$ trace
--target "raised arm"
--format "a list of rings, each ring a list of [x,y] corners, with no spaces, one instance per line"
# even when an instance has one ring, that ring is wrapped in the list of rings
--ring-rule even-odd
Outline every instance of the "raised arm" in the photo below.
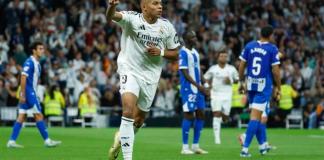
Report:
[[[117,22],[121,20],[122,18],[122,14],[118,12],[116,12],[116,7],[119,3],[119,0],[108,0],[108,3],[109,5],[106,11],[106,16],[107,22],[111,22],[109,21],[113,20]]]

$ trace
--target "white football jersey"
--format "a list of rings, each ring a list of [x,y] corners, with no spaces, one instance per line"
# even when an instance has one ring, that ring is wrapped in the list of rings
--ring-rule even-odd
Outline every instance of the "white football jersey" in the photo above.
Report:
[[[156,23],[152,24],[147,23],[143,16],[143,14],[132,11],[122,11],[122,20],[116,23],[122,28],[121,45],[121,50],[119,54],[117,62],[118,66],[118,73],[130,73],[148,83],[158,83],[162,69],[163,57],[159,56],[153,56],[146,52],[148,47],[152,45],[160,49],[175,49],[180,45],[178,36],[172,24],[167,20],[163,18],[159,18]]]
[[[204,75],[204,78],[208,80],[212,80],[211,98],[222,99],[231,99],[232,97],[232,85],[231,85],[233,82],[238,80],[239,79],[238,72],[233,65],[226,64],[224,68],[219,67],[219,65],[215,65],[211,66],[208,70]],[[226,84],[225,85],[224,81],[226,77],[229,77],[231,84]]]

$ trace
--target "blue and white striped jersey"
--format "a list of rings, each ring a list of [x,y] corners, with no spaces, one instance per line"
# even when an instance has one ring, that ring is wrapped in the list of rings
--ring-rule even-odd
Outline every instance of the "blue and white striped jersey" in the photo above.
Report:
[[[243,50],[241,54],[240,59],[246,62],[247,64],[247,90],[250,91],[265,92],[263,93],[271,94],[272,92],[273,77],[272,74],[272,66],[280,64],[279,57],[279,52],[277,47],[273,44],[269,42],[252,41],[246,45],[244,50]]]
[[[183,46],[180,51],[179,56],[179,69],[188,69],[189,74],[193,79],[196,83],[201,84],[200,68],[200,64],[199,53],[194,49],[190,50],[187,48]],[[185,92],[191,91],[191,93],[198,93],[198,89],[188,81],[187,80],[184,75],[180,71],[180,76],[181,94],[183,94]]]
[[[29,92],[35,92],[36,94],[36,89],[39,77],[40,77],[41,69],[40,63],[36,59],[35,57],[31,56],[24,62],[23,67],[22,75],[26,75],[27,76],[26,85],[26,95]]]

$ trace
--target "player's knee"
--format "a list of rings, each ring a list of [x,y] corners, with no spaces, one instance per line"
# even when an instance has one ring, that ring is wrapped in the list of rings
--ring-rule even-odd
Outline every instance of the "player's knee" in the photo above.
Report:
[[[205,119],[205,115],[203,111],[198,110],[196,113],[196,118],[199,119],[204,120]]]
[[[215,111],[217,112],[213,112],[213,116],[216,117],[222,117],[222,115],[220,111]]]
[[[129,103],[124,103],[123,105],[123,109],[122,114],[123,116],[129,118],[133,118],[133,111],[134,105]]]
[[[266,118],[268,117],[262,117],[261,119],[261,123],[266,124],[268,119]]]
[[[194,114],[191,112],[184,112],[184,118],[189,120],[193,120],[194,118]]]
[[[24,114],[19,114],[17,120],[17,122],[22,123],[25,121],[26,117],[26,115]]]
[[[38,113],[34,115],[34,117],[36,121],[40,121],[44,119],[43,115],[39,113]]]

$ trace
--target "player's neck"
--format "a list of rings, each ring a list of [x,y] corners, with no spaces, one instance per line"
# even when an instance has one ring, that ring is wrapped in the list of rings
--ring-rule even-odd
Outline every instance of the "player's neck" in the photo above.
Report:
[[[186,48],[190,50],[192,50],[194,47],[191,45],[185,45]]]
[[[158,18],[149,16],[149,15],[143,13],[143,16],[144,18],[147,23],[152,24],[156,23],[156,22]]]
[[[270,42],[270,39],[261,37],[259,41],[262,42]]]
[[[34,55],[32,55],[38,62],[40,58],[38,56]]]
[[[218,64],[220,68],[224,68],[226,64],[225,63],[223,64],[224,63],[220,63]]]

